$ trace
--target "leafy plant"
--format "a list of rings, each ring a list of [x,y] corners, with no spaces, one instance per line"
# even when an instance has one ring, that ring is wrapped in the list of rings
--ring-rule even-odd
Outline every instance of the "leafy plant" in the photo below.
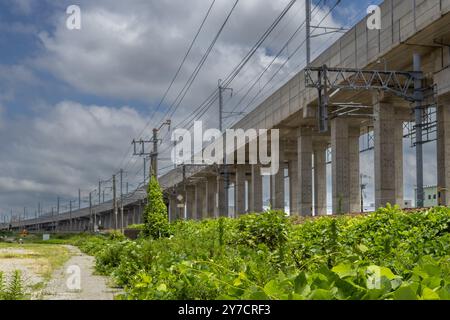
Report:
[[[288,220],[284,212],[270,210],[260,214],[251,214],[243,216],[239,219],[237,227],[238,233],[238,237],[237,241],[240,243],[245,243],[251,246],[256,246],[259,244],[266,244],[270,249],[274,249],[278,248],[287,241],[288,235]]]
[[[5,284],[4,273],[0,272],[0,300],[21,300],[25,299],[25,295],[23,285],[23,281],[21,276],[21,272],[19,270],[15,270],[12,275],[10,280],[8,284]]]
[[[86,236],[77,240],[82,249],[96,255],[97,271],[113,276],[117,283],[125,288],[124,299],[204,299],[304,299],[319,300],[432,299],[450,299],[450,209],[442,208],[406,213],[399,208],[388,206],[373,214],[355,217],[343,216],[308,219],[299,224],[287,219],[282,212],[270,211],[260,214],[245,215],[237,219],[226,219],[199,221],[178,221],[171,225],[172,236],[168,237],[140,239],[133,241],[112,237]]]
[[[162,191],[158,182],[156,178],[152,175],[148,188],[148,201],[144,211],[144,234],[153,238],[154,239],[158,239],[164,237],[168,237],[170,234],[170,227],[169,223],[168,218],[167,208],[164,202],[163,197]]]

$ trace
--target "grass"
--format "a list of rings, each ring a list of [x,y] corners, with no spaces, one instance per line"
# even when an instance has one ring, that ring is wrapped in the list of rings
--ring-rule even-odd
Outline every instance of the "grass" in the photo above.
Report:
[[[59,245],[45,244],[36,244],[28,243],[22,244],[0,243],[0,266],[1,264],[1,260],[14,259],[29,259],[33,260],[32,266],[30,265],[35,273],[41,277],[46,281],[50,280],[53,273],[56,269],[63,266],[70,256],[69,250],[65,247]],[[20,250],[24,250],[24,252],[4,252],[4,249]]]

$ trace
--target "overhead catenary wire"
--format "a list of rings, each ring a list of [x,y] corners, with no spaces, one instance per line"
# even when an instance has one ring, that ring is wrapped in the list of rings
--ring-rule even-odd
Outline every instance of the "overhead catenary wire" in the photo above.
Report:
[[[196,32],[194,37],[189,46],[187,51],[184,56],[177,70],[170,83],[163,96],[151,115],[148,121],[138,136],[142,136],[146,129],[150,126],[151,122],[158,111],[166,99],[170,91],[178,77],[180,73],[200,34],[203,29],[206,22],[212,10],[216,0],[213,0],[206,13],[199,27]],[[131,144],[120,163],[119,167],[121,167],[125,159],[129,154],[131,150]]]
[[[241,60],[223,81],[223,86],[229,86],[246,65],[268,37],[278,25],[292,7],[295,4],[296,0],[291,0],[286,6],[272,24],[268,27],[249,51]],[[200,114],[204,109],[210,107],[215,100],[218,96],[218,91],[216,88],[211,95],[196,109],[194,111],[192,115],[186,119],[175,125],[176,128],[186,123],[189,123],[193,120],[190,120],[191,117],[196,118],[196,115]]]
[[[225,85],[229,85],[243,69],[268,37],[278,25],[296,2],[296,0],[291,0],[277,17],[274,21],[265,31],[260,37],[250,50],[235,67],[225,79]],[[217,99],[218,95],[218,90],[214,90],[211,94],[190,116],[174,126],[176,129],[184,124],[192,123],[188,129],[192,128],[193,121],[204,115],[206,111],[210,108]],[[178,102],[175,109],[170,115],[172,117],[180,105],[181,101]],[[171,147],[168,147],[159,153],[163,153]],[[168,132],[163,138],[163,140],[167,138]],[[187,92],[187,91],[183,94],[183,99]]]
[[[172,118],[174,114],[178,109],[188,92],[191,87],[202,69],[216,43],[223,31],[230,18],[238,4],[240,0],[235,0],[234,4],[225,19],[206,51],[203,55],[200,61],[190,76],[187,81],[174,100],[166,112],[161,118],[160,122],[167,118]],[[130,159],[126,167],[128,166],[131,160]]]
[[[272,76],[258,92],[247,105],[242,111],[246,111],[253,103],[258,97],[260,94],[275,77],[284,67],[287,63],[302,47],[306,42],[305,38],[296,49],[287,57],[283,63]],[[337,6],[340,2],[340,0],[338,0],[330,9],[325,16],[324,16],[316,27],[312,28],[312,31],[316,30],[323,22],[332,12]]]

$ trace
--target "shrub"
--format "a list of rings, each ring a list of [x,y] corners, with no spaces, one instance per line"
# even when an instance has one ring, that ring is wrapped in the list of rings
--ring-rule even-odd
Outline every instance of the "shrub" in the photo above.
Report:
[[[118,283],[125,287],[124,299],[179,299],[183,300],[202,299],[340,299],[450,299],[450,209],[440,208],[419,212],[405,213],[395,207],[388,207],[373,214],[355,217],[344,216],[309,219],[298,225],[294,225],[280,212],[273,211],[243,216],[238,219],[223,218],[218,220],[194,221],[178,221],[171,225],[173,234],[170,238],[144,239],[133,241],[95,237],[88,238],[92,245],[83,244],[97,255],[97,269],[106,274],[111,274]]]
[[[132,224],[134,225],[129,225],[127,228],[129,229],[143,231],[145,229],[145,225],[143,224]]]
[[[261,214],[253,214],[245,215],[240,218],[237,226],[238,234],[237,233],[239,243],[244,243],[251,246],[255,246],[259,244],[265,244],[271,249],[276,249],[286,243],[288,235],[288,220],[284,212],[270,210]]]
[[[144,230],[144,234],[154,239],[158,239],[164,237],[168,237],[170,234],[170,227],[168,219],[167,207],[166,206],[163,199],[163,194],[157,179],[153,176],[150,181],[148,188],[148,202],[144,212],[144,222],[145,226]]]

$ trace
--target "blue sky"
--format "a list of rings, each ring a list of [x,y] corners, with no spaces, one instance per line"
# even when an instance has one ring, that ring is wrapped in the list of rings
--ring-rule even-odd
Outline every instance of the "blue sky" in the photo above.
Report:
[[[76,198],[78,188],[82,189],[83,197],[96,188],[99,179],[106,180],[122,166],[126,171],[126,179],[131,187],[139,184],[142,179],[142,159],[133,158],[128,151],[131,140],[138,137],[148,122],[147,130],[157,124],[194,68],[231,7],[231,1],[218,0],[181,73],[159,111],[155,110],[211,2],[207,0],[177,1],[121,0],[77,1],[82,11],[82,30],[70,31],[64,26],[67,18],[65,10],[73,1],[47,0],[1,0],[0,8],[0,213],[21,212],[25,206],[32,215],[39,201],[47,211],[54,205],[58,195],[65,201]],[[185,119],[200,102],[208,96],[217,84],[217,79],[225,77],[289,1],[255,0],[241,0],[207,62],[174,117],[174,122]],[[261,72],[302,20],[304,13],[302,1],[298,1],[280,26],[279,37],[270,37],[233,85],[236,92]],[[377,4],[382,1],[357,1],[343,0],[326,22],[330,26],[349,26],[363,18],[369,4]],[[273,89],[287,80],[305,58],[302,50],[274,80]],[[202,119],[212,126],[216,124],[217,113],[210,109]],[[330,44],[330,38],[315,41],[313,50],[317,53]],[[322,1],[317,19],[324,15],[327,10]],[[293,43],[300,43],[303,39],[301,34]]]

